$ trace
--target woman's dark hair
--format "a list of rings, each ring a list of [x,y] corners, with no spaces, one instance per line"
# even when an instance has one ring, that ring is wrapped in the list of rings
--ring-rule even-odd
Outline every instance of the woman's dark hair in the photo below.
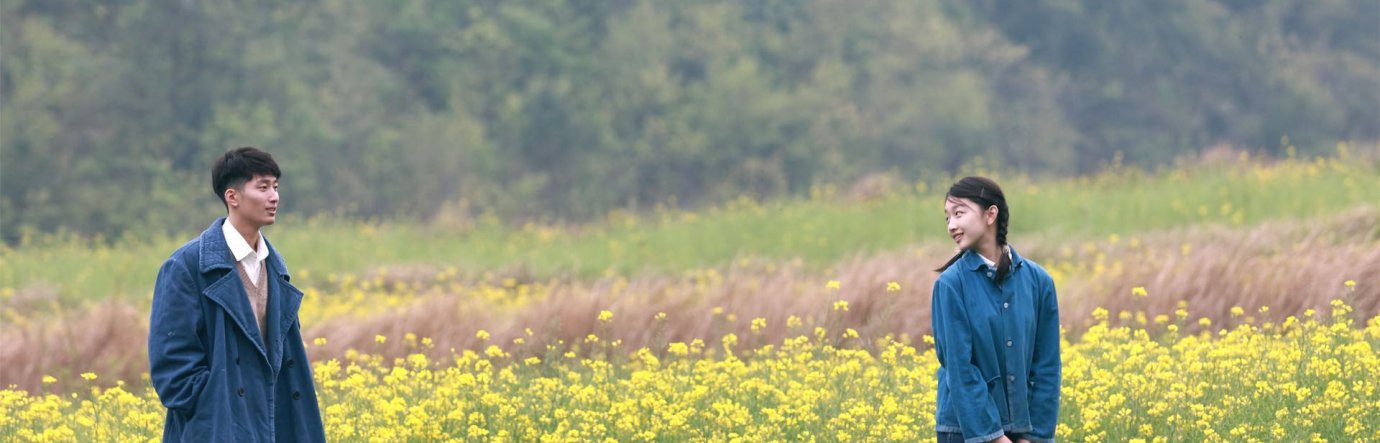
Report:
[[[216,160],[212,168],[211,175],[213,191],[228,209],[224,194],[226,189],[238,188],[257,175],[270,175],[276,178],[281,177],[281,170],[270,154],[253,147],[242,147],[227,152]]]
[[[1004,253],[1009,222],[1009,211],[1003,190],[990,178],[970,176],[962,179],[952,185],[946,195],[946,199],[955,198],[965,198],[977,203],[982,211],[994,205],[998,210],[996,222],[996,242],[1003,251],[999,256],[995,281],[999,284],[1009,275],[1011,264],[1009,255]],[[941,272],[947,269],[963,255],[962,250],[936,271]]]

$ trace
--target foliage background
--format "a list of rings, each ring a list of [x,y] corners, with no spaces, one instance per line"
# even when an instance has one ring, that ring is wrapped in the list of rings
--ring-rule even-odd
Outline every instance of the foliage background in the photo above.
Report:
[[[935,0],[868,2],[756,0],[733,2],[414,0],[371,1],[13,0],[0,5],[0,236],[11,244],[30,234],[63,230],[113,239],[130,233],[192,233],[221,208],[204,186],[211,157],[232,147],[251,144],[272,151],[285,167],[286,204],[293,212],[364,219],[414,219],[463,226],[488,213],[504,220],[578,221],[662,203],[692,208],[745,195],[760,198],[806,195],[816,185],[865,183],[870,176],[906,183],[975,163],[1036,175],[1068,175],[1124,163],[1154,168],[1217,145],[1245,147],[1275,157],[1329,151],[1336,141],[1380,139],[1380,6],[1363,0],[1178,0],[1144,3],[1049,0],[1022,2]]]

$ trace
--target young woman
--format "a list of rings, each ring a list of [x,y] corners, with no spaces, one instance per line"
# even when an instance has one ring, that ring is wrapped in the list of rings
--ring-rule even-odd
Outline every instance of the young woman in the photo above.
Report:
[[[945,196],[944,211],[948,233],[957,245],[958,254],[936,271],[941,272],[932,292],[932,326],[939,363],[936,426],[939,442],[1053,442],[1058,418],[1061,378],[1060,341],[1056,292],[1051,278],[1038,264],[1022,257],[1006,242],[1010,216],[1004,193],[994,181],[981,177],[966,177],[954,184]]]

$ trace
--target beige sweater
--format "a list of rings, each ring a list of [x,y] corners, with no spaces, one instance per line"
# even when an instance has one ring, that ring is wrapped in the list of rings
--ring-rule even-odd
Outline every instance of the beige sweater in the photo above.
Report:
[[[253,283],[242,265],[236,264],[237,272],[248,296],[251,305],[262,337],[267,341],[266,326],[266,309],[268,298],[267,266],[264,264],[259,267],[259,275],[257,280],[261,283],[257,286]]]

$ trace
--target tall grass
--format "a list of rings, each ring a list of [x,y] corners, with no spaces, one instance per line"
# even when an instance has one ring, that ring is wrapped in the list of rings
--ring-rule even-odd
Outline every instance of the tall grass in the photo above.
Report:
[[[845,259],[827,269],[811,269],[802,262],[747,261],[670,276],[619,277],[569,281],[526,282],[509,277],[490,282],[468,280],[452,268],[416,267],[368,276],[343,275],[326,288],[308,288],[300,313],[306,340],[325,339],[311,349],[313,360],[345,357],[354,349],[392,358],[406,357],[419,336],[432,338],[431,358],[446,358],[450,349],[479,351],[492,344],[515,353],[542,354],[549,344],[561,353],[593,336],[622,343],[621,349],[664,348],[669,342],[716,342],[732,333],[750,347],[779,341],[817,326],[833,330],[853,329],[864,341],[889,335],[915,339],[929,333],[930,290],[937,275],[931,270],[949,256],[949,247],[937,245]],[[1106,238],[1070,245],[1048,235],[1026,236],[1020,253],[1041,263],[1057,281],[1062,322],[1070,338],[1083,334],[1101,311],[1116,325],[1165,327],[1171,321],[1187,332],[1283,320],[1313,310],[1320,312],[1336,298],[1347,302],[1361,319],[1380,315],[1380,237],[1380,208],[1369,207],[1340,214],[1294,222],[1272,221],[1250,228],[1189,228],[1125,238]],[[147,370],[145,348],[147,308],[117,300],[56,315],[11,321],[0,335],[0,383],[37,391],[42,375],[71,375],[91,371],[134,382]]]
[[[360,273],[381,267],[446,264],[475,275],[497,272],[544,278],[670,273],[725,264],[737,258],[801,259],[811,265],[829,264],[854,254],[898,249],[910,244],[946,241],[938,203],[951,178],[923,182],[870,201],[851,201],[824,191],[813,197],[763,203],[742,199],[696,213],[663,208],[643,214],[613,213],[603,222],[580,226],[527,225],[514,228],[485,217],[457,229],[434,224],[357,222],[327,219],[297,220],[288,212],[266,233],[291,264],[296,281],[312,287],[331,274]],[[1297,218],[1340,211],[1356,204],[1378,204],[1375,189],[1380,180],[1380,156],[1368,154],[1358,157],[1342,149],[1336,157],[1311,160],[1224,162],[1154,171],[1115,167],[1095,175],[1067,179],[1037,180],[988,172],[1003,184],[1012,208],[1012,240],[1040,233],[1075,240],[1090,236],[1123,235],[1202,224],[1249,225],[1265,220]],[[15,247],[0,247],[0,288],[6,301],[18,297],[24,304],[67,303],[117,297],[129,300],[147,300],[158,264],[187,238],[123,239],[105,244],[68,235],[31,239]]]

